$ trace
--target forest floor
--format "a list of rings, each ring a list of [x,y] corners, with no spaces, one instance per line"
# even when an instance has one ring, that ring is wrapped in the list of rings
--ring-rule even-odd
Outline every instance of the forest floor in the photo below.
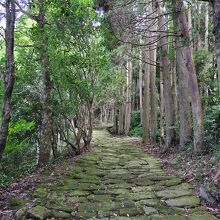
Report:
[[[91,152],[73,161],[60,166],[59,169],[49,169],[33,177],[39,179],[33,185],[30,190],[20,189],[19,193],[5,200],[4,204],[0,204],[0,209],[4,215],[0,216],[1,220],[7,219],[12,219],[11,213],[15,213],[16,220],[27,219],[98,219],[107,220],[111,219],[120,220],[134,219],[153,220],[212,220],[217,219],[202,206],[199,198],[196,194],[192,185],[183,181],[184,180],[174,175],[169,175],[162,170],[163,165],[161,160],[143,151],[144,150],[129,142],[128,138],[116,137],[112,137],[106,130],[96,130],[94,136],[94,143],[97,147]]]

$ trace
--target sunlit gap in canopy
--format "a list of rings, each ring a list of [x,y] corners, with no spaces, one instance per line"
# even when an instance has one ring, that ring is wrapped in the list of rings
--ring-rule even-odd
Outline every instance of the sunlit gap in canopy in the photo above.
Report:
[[[104,16],[104,9],[101,7],[98,8],[94,11],[97,13],[98,17],[98,19],[94,21],[93,20],[93,25],[94,27],[98,27],[101,26],[101,18],[105,17]]]
[[[6,1],[5,0],[1,0],[0,5],[0,28],[1,32],[6,26],[5,13],[5,7],[2,5],[4,5]],[[19,0],[17,1],[16,1],[20,6],[22,9],[27,10],[28,4],[30,4],[31,1],[29,0]],[[20,10],[17,5],[16,10],[16,21],[18,21],[18,20],[22,14],[20,11]]]

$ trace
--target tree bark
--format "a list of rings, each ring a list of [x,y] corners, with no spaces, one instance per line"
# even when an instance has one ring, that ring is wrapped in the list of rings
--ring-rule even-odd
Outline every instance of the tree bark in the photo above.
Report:
[[[160,146],[164,146],[165,141],[164,138],[165,134],[164,129],[164,89],[163,76],[162,69],[160,69]]]
[[[204,3],[206,4],[205,7],[205,48],[208,52],[209,50],[209,3]]]
[[[130,128],[131,122],[132,104],[132,99],[131,101],[132,93],[132,71],[133,73],[132,66],[132,60],[130,55],[128,55],[127,60],[127,67],[126,71],[127,75],[127,80],[126,97],[126,101],[125,118],[125,128],[124,126],[125,135],[128,135]],[[131,44],[129,44],[128,47],[129,54],[131,54],[131,50],[132,50]]]
[[[158,17],[158,22],[160,33],[160,37],[159,44],[161,52],[161,56],[160,65],[162,69],[162,74],[164,86],[164,101],[166,120],[166,141],[165,146],[163,150],[166,151],[172,144],[174,140],[175,134],[174,126],[175,122],[175,115],[173,98],[172,97],[171,80],[170,65],[168,55],[168,40],[166,36],[165,23],[165,19],[163,14],[162,13],[161,5],[161,1],[157,0],[157,8],[159,19]]]
[[[205,32],[204,47],[207,52],[207,53],[209,57],[209,3],[204,3],[205,5]],[[204,83],[203,86],[203,94],[204,96],[208,96],[208,89],[206,85]],[[205,62],[204,73],[207,73],[208,71],[209,65],[209,61],[207,61]],[[203,103],[207,104],[206,102]]]
[[[188,2],[188,8],[189,6],[188,11],[188,24],[189,30],[190,40],[192,43],[192,35],[193,37],[192,30],[192,1],[190,0]]]
[[[218,80],[219,94],[220,92],[220,1],[218,0],[213,0],[212,3],[214,13],[213,18],[214,27],[213,32],[215,39],[216,51],[216,55],[218,70]]]
[[[143,132],[144,130],[143,139],[143,143],[148,144],[150,143],[150,65],[147,63],[145,63],[144,66],[144,83],[143,100]],[[149,59],[149,51],[144,51],[144,60],[148,61]]]
[[[143,59],[142,54],[142,49],[140,49],[140,54],[139,69],[139,98],[140,112],[141,126],[143,123],[143,66],[142,57]]]
[[[52,113],[51,92],[51,79],[49,67],[48,45],[48,38],[46,28],[45,2],[44,0],[40,0],[39,3],[39,17],[38,26],[41,38],[39,47],[40,61],[41,70],[43,81],[42,102],[42,134],[40,147],[39,152],[39,160],[38,162],[39,166],[46,164],[49,160],[52,147],[52,129],[53,125],[52,120]]]
[[[176,121],[178,121],[178,108],[177,91],[177,72],[176,63],[177,65],[176,60],[176,51],[175,51],[172,57],[171,64],[171,72],[172,76],[171,85],[173,100],[174,104],[175,120]],[[176,50],[176,40],[174,36],[173,40],[174,42],[172,44],[173,50]]]
[[[200,19],[201,9],[201,5],[199,1],[197,1],[196,4],[196,8],[195,23],[196,34],[195,39],[195,50],[198,51],[201,47],[201,43],[200,28],[200,22],[201,24]]]
[[[4,93],[3,100],[2,115],[2,119],[0,129],[0,160],[5,149],[8,135],[9,131],[9,125],[11,117],[11,99],[14,86],[15,77],[14,56],[14,39],[15,17],[15,4],[14,0],[6,0],[5,9],[6,7],[6,27],[5,32],[6,48],[6,52],[5,56],[6,62],[5,67],[6,65],[6,70],[4,73]]]
[[[114,107],[114,119],[113,132],[117,134],[118,132],[118,108],[115,102]]]
[[[184,60],[183,52],[180,46],[179,38],[178,40],[177,38],[178,43],[177,44],[177,58],[178,78],[178,91],[179,107],[180,127],[180,148],[184,148],[186,143],[190,140],[192,135],[191,124],[190,102],[189,92],[188,89],[188,80],[187,69]]]
[[[191,122],[191,117],[190,98],[188,88],[188,77],[186,63],[185,65],[183,50],[181,46],[181,39],[178,37],[176,37],[176,62],[178,77],[178,92],[179,108],[180,128],[180,135],[179,133],[180,139],[179,144],[182,149],[184,148],[186,143],[190,140],[192,135]],[[178,22],[176,18],[178,17],[174,16],[173,15],[174,26],[174,30],[177,34],[178,30]],[[191,39],[190,42],[192,42]]]
[[[194,152],[196,153],[201,151],[204,147],[204,134],[203,115],[198,85],[196,73],[195,66],[192,54],[192,45],[190,41],[189,31],[186,18],[186,13],[185,15],[183,0],[174,0],[175,10],[176,19],[177,19],[180,32],[181,36],[182,47],[185,65],[186,65],[188,77],[188,83],[191,100],[192,110],[193,121],[194,141]]]
[[[154,144],[156,143],[157,123],[157,98],[156,79],[156,74],[157,54],[157,41],[156,36],[155,38],[153,34],[151,34],[151,41],[153,41],[156,43],[152,43],[149,47],[150,51],[150,76],[150,133],[151,143]],[[151,2],[150,3],[150,13],[152,13],[152,15],[156,17],[157,15],[156,7],[156,3],[153,1]],[[153,31],[157,31],[157,23],[153,24],[151,28]]]
[[[156,81],[156,45],[154,44],[150,46],[150,59],[151,63],[150,68],[150,104],[151,109],[150,110],[150,123],[151,143],[155,143],[156,141],[157,123],[157,106]]]
[[[124,101],[120,103],[119,108],[119,119],[118,132],[119,136],[121,134],[124,134],[124,130],[125,118],[125,106]],[[124,97],[124,86],[122,86],[121,89],[120,94],[121,92],[121,97]],[[124,69],[123,65],[121,63],[121,69],[122,73],[125,72]]]

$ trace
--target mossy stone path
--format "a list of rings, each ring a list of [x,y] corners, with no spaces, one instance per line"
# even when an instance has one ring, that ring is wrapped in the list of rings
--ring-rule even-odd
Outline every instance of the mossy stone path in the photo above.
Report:
[[[63,177],[56,183],[41,183],[33,194],[37,199],[34,207],[27,209],[23,208],[16,213],[16,219],[104,219],[127,220],[131,219],[144,220],[182,220],[186,219],[193,220],[212,220],[217,219],[200,206],[200,200],[194,193],[191,185],[174,176],[169,176],[161,170],[162,163],[159,160],[146,153],[141,149],[127,142],[121,138],[115,138],[111,136],[104,130],[95,131],[94,138],[94,142],[99,146],[96,151],[81,158],[76,164],[73,170]]]

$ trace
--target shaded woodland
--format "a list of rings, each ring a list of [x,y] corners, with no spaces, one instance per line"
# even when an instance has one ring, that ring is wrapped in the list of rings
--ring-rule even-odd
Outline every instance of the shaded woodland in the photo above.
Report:
[[[127,1],[89,0],[5,0],[0,2],[0,71],[1,75],[0,86],[1,123],[0,130],[0,186],[5,186],[16,178],[34,171],[38,168],[79,155],[91,148],[94,127],[111,124],[110,132],[115,135],[136,136],[141,137],[145,146],[157,146],[163,155],[173,151],[187,154],[191,157],[205,155],[209,155],[213,165],[218,167],[220,156],[220,25],[220,2],[216,0],[209,1],[157,0],[131,0]],[[220,174],[217,167],[211,181],[218,185]]]

